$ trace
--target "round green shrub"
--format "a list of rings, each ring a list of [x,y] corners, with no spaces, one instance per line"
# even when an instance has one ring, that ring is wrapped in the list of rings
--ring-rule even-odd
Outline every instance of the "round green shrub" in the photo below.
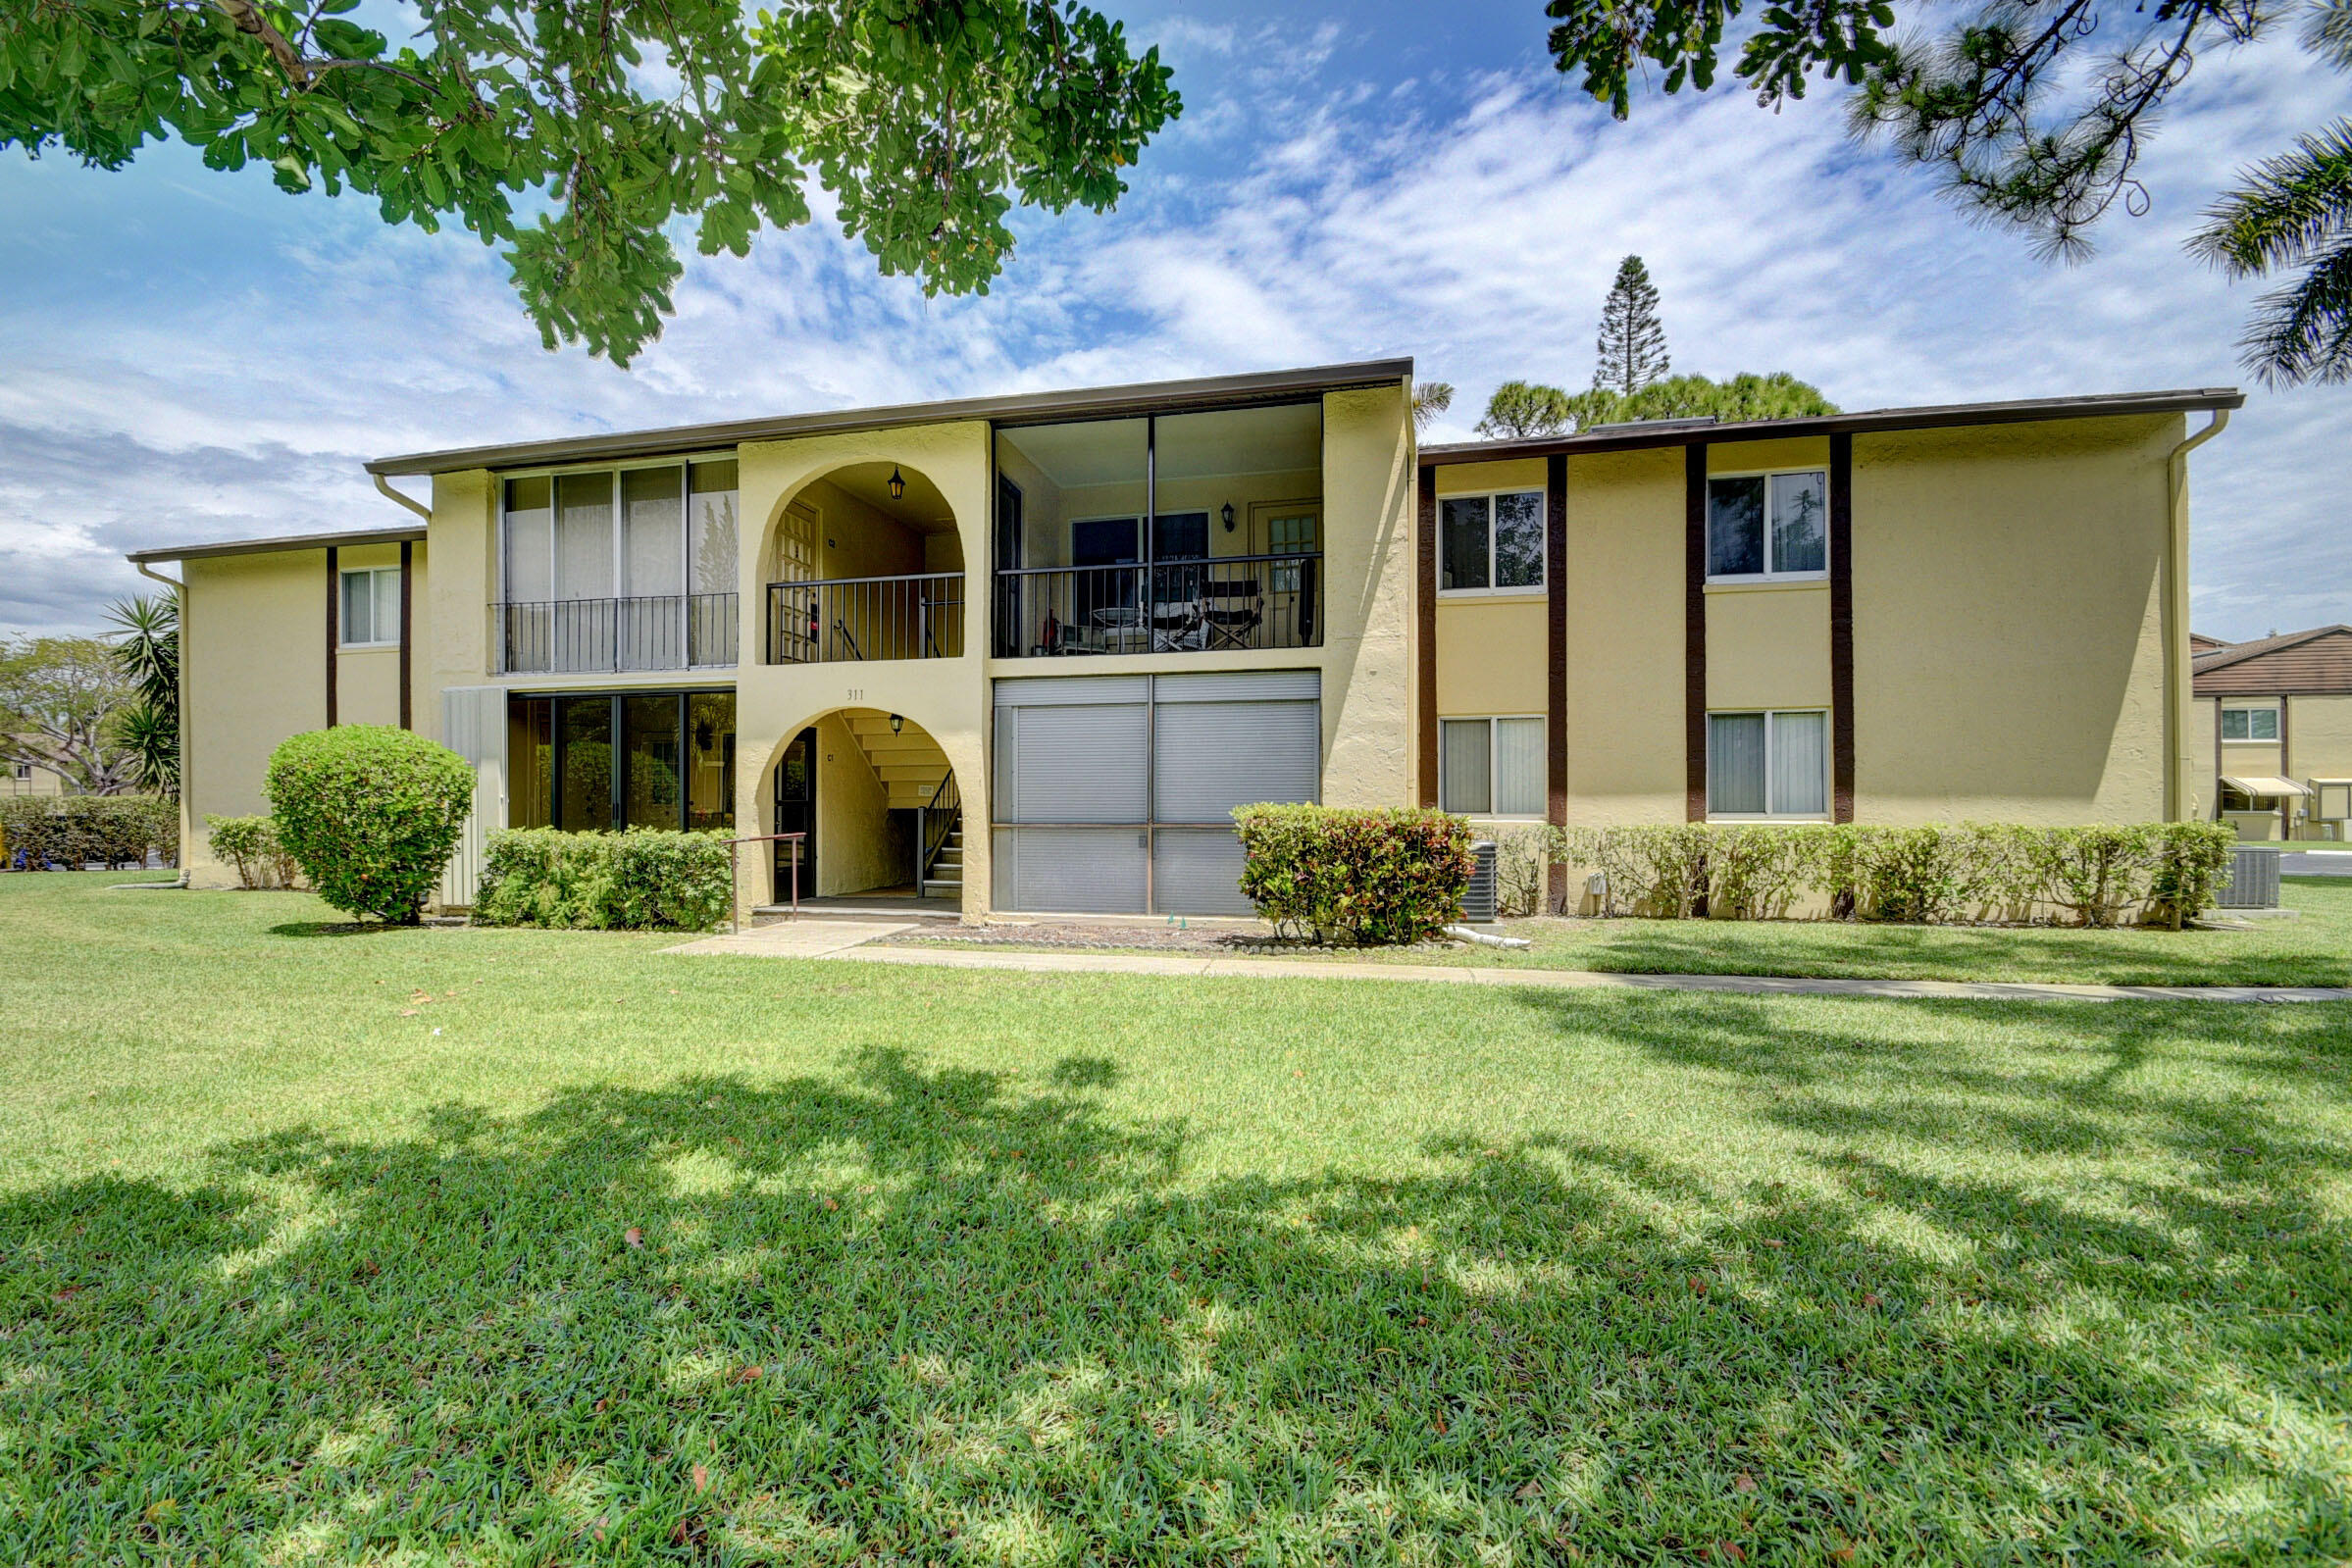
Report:
[[[452,853],[472,805],[475,770],[459,755],[415,733],[391,727],[354,725],[292,735],[273,752],[265,784],[281,843],[328,904],[356,916],[372,915],[393,923],[415,924]]]

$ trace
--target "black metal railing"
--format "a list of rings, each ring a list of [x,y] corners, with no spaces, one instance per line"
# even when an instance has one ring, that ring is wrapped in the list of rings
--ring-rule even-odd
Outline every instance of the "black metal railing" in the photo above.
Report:
[[[918,866],[918,894],[932,882],[938,859],[961,820],[960,789],[951,771],[944,778],[928,803],[918,811],[918,830],[922,846]]]
[[[739,655],[739,596],[733,592],[496,604],[490,607],[493,673],[556,674],[676,670],[736,665]]]
[[[769,663],[784,664],[961,657],[964,633],[964,574],[947,573],[771,583],[768,588],[766,641]]]
[[[993,622],[996,657],[1302,648],[1320,645],[1319,553],[1245,556],[1100,567],[1011,569],[997,572]]]

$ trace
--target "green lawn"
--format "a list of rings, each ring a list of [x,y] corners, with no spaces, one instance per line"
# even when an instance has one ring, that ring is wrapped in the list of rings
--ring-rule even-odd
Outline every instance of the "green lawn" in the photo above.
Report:
[[[0,895],[0,1562],[448,1563],[956,1561],[2339,1562],[2352,1552],[2352,1007],[1898,1002],[968,972],[664,955],[662,938],[480,931],[334,932],[306,895],[104,892],[104,878],[6,876]]]
[[[1530,938],[1533,946],[1519,951],[1465,945],[1362,950],[1346,956],[1360,962],[1565,969],[1627,973],[2159,985],[2352,986],[2352,878],[2282,878],[2284,903],[2297,918],[2250,923],[2250,928],[2174,932],[2129,929],[1919,927],[1816,921],[1515,920],[1503,923],[1505,934]],[[1285,957],[1278,949],[1233,952],[1238,957]]]

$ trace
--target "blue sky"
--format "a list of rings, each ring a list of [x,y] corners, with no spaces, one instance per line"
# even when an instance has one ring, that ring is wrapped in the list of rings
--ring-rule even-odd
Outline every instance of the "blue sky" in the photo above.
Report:
[[[1147,155],[1117,214],[1025,217],[1010,268],[986,299],[926,300],[905,279],[883,280],[826,220],[761,239],[749,260],[690,261],[665,339],[624,373],[576,349],[544,353],[492,254],[465,234],[387,229],[365,202],[280,195],[261,173],[211,174],[181,148],[156,148],[126,174],[0,156],[0,632],[90,629],[106,601],[139,587],[121,552],[160,543],[400,523],[359,469],[366,458],[404,450],[861,404],[1261,369],[1404,353],[1462,394],[1436,438],[1466,436],[1489,388],[1511,377],[1586,385],[1598,306],[1621,255],[1642,253],[1659,284],[1677,371],[1794,371],[1847,408],[2244,382],[2233,344],[2253,295],[2189,262],[2179,239],[2232,170],[2345,108],[2346,87],[2277,37],[2250,51],[2207,54],[2152,145],[2148,216],[2109,222],[2087,266],[2038,263],[2023,238],[1971,227],[1935,196],[1930,179],[1845,140],[1834,92],[1771,115],[1735,90],[1643,102],[1618,126],[1548,66],[1538,0],[1476,5],[1185,3],[1111,6],[1175,64],[1187,113]],[[2352,618],[2352,387],[2250,391],[2249,408],[2194,460],[2194,604],[2198,630],[2236,637]]]

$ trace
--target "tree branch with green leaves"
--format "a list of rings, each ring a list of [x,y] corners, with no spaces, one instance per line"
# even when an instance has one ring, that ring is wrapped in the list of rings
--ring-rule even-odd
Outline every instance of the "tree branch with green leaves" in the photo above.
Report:
[[[373,196],[386,222],[434,231],[449,222],[505,250],[516,287],[548,347],[576,341],[623,366],[658,335],[682,269],[670,229],[690,227],[702,253],[744,255],[758,232],[807,223],[811,184],[833,193],[844,230],[867,244],[883,274],[915,277],[928,294],[985,291],[1014,244],[1005,217],[1016,205],[1107,212],[1127,190],[1124,172],[1182,107],[1155,48],[1135,53],[1118,24],[1071,0],[799,0],[749,21],[730,0],[416,0],[417,30],[400,45],[352,18],[360,0],[7,0],[0,8],[0,144],[63,152],[98,169],[122,169],[148,143],[174,137],[199,148],[212,169],[266,165],[281,189]]]

